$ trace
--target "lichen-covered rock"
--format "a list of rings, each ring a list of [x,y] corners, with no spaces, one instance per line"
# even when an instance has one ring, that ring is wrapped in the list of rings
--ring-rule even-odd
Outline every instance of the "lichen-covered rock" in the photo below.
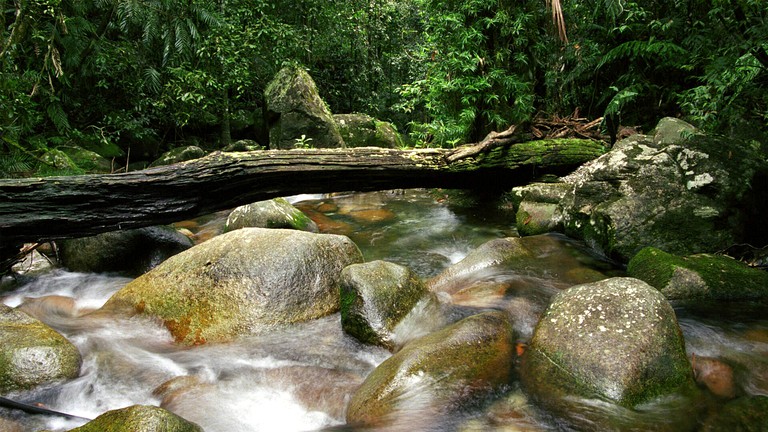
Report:
[[[81,363],[81,357],[78,349],[65,338],[50,327],[22,312],[0,304],[0,393],[32,388],[38,385],[60,380],[72,379],[78,376]]]
[[[196,424],[188,421],[171,412],[159,407],[142,405],[134,405],[128,407],[109,411],[80,427],[70,430],[70,432],[203,432],[202,428]]]
[[[528,390],[546,405],[557,410],[571,397],[602,400],[631,409],[660,398],[679,395],[695,395],[696,389],[691,366],[686,356],[684,341],[673,309],[658,291],[640,280],[629,278],[613,278],[597,282],[573,287],[558,294],[540,319],[525,355],[522,376]]]
[[[377,120],[365,114],[336,114],[333,117],[337,124],[341,135],[347,147],[369,147],[400,148],[404,146],[404,142],[402,137],[392,124]]]
[[[191,345],[217,341],[227,341],[241,335],[259,331],[271,325],[291,323],[315,319],[339,310],[338,279],[343,267],[362,261],[362,256],[356,245],[345,236],[306,233],[302,231],[279,229],[244,228],[220,235],[172,257],[127,285],[110,298],[103,308],[110,310],[126,310],[160,318],[177,342]]]
[[[270,149],[290,149],[296,146],[297,140],[310,139],[309,146],[317,148],[344,148],[345,144],[339,132],[338,127],[328,107],[321,98],[314,82],[306,71],[298,67],[287,67],[282,69],[268,85],[265,91],[265,99],[267,104],[270,141]]]
[[[58,149],[51,149],[42,155],[40,159],[42,163],[39,168],[39,173],[42,175],[64,175],[83,174],[85,171],[78,167],[66,153]]]
[[[762,395],[757,396],[749,396],[740,398],[725,405],[721,411],[705,421],[701,431],[706,432],[736,431],[743,432],[765,432],[768,428],[768,396]]]
[[[372,371],[350,401],[347,413],[347,422],[353,425],[377,424],[383,422],[397,422],[398,411],[408,412],[416,409],[444,414],[457,408],[481,394],[490,391],[510,382],[513,372],[515,335],[506,314],[502,312],[488,312],[466,318],[448,327],[406,344],[403,348]]]
[[[193,244],[191,240],[173,228],[165,226],[156,226],[130,230],[109,232],[89,237],[58,241],[61,263],[72,271],[83,272],[116,272],[136,276],[144,273],[157,265],[169,257],[190,248]]]
[[[635,135],[621,141],[608,153],[585,165],[562,179],[572,187],[560,202],[565,233],[581,239],[610,256],[626,262],[645,246],[652,246],[677,254],[718,251],[742,239],[750,217],[755,217],[747,203],[766,201],[757,197],[765,188],[749,187],[764,175],[765,163],[757,143],[728,140],[699,134],[691,127],[676,119],[662,119],[654,136]]]
[[[283,198],[276,198],[270,200],[262,201],[238,207],[231,212],[228,217],[225,226],[225,232],[245,227],[276,228],[281,228],[301,230],[311,232],[318,232],[318,227],[316,223],[300,210],[291,205],[288,201]]]
[[[704,299],[727,300],[739,300],[768,298],[768,273],[754,268],[727,256],[707,254],[698,254],[682,257],[650,247],[642,250],[630,260],[627,271],[630,276],[640,279],[658,289],[670,300]]]
[[[158,158],[150,164],[150,167],[164,166],[204,157],[206,153],[203,149],[197,146],[184,146],[182,147],[175,148],[164,153]]]
[[[383,261],[375,261],[367,263],[350,265],[342,271],[340,284],[341,304],[341,321],[344,331],[365,343],[380,345],[391,349],[395,348],[393,331],[398,323],[409,313],[414,306],[428,291],[419,277],[408,268],[396,264]]]

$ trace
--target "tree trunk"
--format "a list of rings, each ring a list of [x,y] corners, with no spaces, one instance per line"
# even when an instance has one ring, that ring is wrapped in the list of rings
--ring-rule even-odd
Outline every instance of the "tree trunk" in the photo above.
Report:
[[[526,183],[543,174],[564,174],[605,152],[601,142],[587,140],[561,139],[486,146],[474,152],[433,149],[399,150],[373,148],[264,151],[241,153],[214,153],[203,158],[178,164],[119,174],[0,180],[0,250],[24,243],[92,235],[103,232],[170,223],[265,199],[302,193],[316,193],[432,187],[455,188],[505,189]]]

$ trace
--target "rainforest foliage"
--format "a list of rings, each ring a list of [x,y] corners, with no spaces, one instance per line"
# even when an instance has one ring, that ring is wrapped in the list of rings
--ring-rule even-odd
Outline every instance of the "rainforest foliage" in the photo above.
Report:
[[[537,115],[566,115],[578,109],[582,116],[593,118],[608,115],[626,125],[647,126],[668,115],[681,117],[709,131],[762,137],[768,129],[768,7],[763,0],[596,0],[584,1],[554,0],[338,0],[0,0],[0,176],[20,175],[38,169],[44,154],[55,148],[81,146],[121,161],[146,159],[175,146],[194,143],[208,149],[221,148],[234,139],[249,138],[265,143],[263,88],[285,64],[297,64],[309,70],[333,113],[362,112],[392,122],[411,136],[415,145],[449,146],[480,139],[485,133],[528,121]]]

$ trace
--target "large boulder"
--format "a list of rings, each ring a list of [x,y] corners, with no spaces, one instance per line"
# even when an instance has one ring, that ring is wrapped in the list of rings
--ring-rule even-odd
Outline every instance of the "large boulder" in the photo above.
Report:
[[[55,381],[77,378],[82,360],[78,349],[60,334],[43,323],[18,310],[9,307],[0,303],[0,393],[30,388]]]
[[[104,306],[106,310],[128,310],[161,319],[177,342],[190,345],[218,341],[227,341],[241,335],[259,331],[269,326],[311,320],[339,310],[338,280],[343,267],[362,261],[362,256],[356,245],[345,236],[314,234],[296,230],[249,228],[243,228],[213,238],[167,260],[149,272],[136,279],[112,296]]]
[[[630,260],[627,270],[629,275],[642,280],[658,289],[670,300],[706,299],[723,300],[742,300],[762,298],[768,298],[768,272],[752,268],[745,264],[727,256],[707,254],[697,254],[683,257],[667,253],[655,248],[650,247],[642,250]]]
[[[300,210],[291,205],[288,201],[283,198],[277,198],[269,200],[262,201],[238,207],[231,212],[228,217],[225,226],[225,231],[229,231],[245,227],[276,228],[283,228],[301,230],[311,232],[318,232],[318,227],[316,223]]]
[[[268,85],[265,92],[271,149],[290,149],[296,147],[297,142],[305,142],[310,139],[308,143],[311,147],[320,148],[344,148],[345,144],[339,132],[338,127],[328,107],[321,98],[314,82],[306,71],[298,67],[287,67],[282,69]]]
[[[367,147],[400,148],[404,146],[404,142],[402,137],[394,126],[390,123],[377,120],[365,114],[336,114],[333,117],[337,124],[341,135],[347,147]]]
[[[202,428],[196,424],[188,421],[171,412],[159,407],[142,405],[135,405],[127,407],[109,411],[80,427],[70,430],[70,432],[203,432]]]
[[[702,135],[691,126],[679,120],[667,118],[659,122],[654,135],[634,135],[617,143],[611,151],[563,178],[569,189],[559,202],[564,233],[582,239],[605,254],[626,262],[643,247],[652,246],[680,255],[721,250],[730,244],[739,243],[748,233],[744,230],[752,226],[750,234],[766,237],[761,225],[747,222],[760,213],[753,208],[766,205],[766,200],[757,196],[765,191],[765,163],[758,144]]]
[[[173,228],[165,226],[155,226],[129,230],[108,232],[89,237],[58,241],[61,263],[72,271],[83,272],[114,272],[137,276],[144,273],[157,265],[169,257],[190,248],[193,244],[191,240]]]
[[[380,345],[391,349],[395,348],[393,331],[398,324],[427,292],[426,287],[419,277],[408,268],[393,263],[382,261],[374,261],[367,263],[350,265],[342,271],[340,284],[341,304],[341,321],[344,331],[365,343]]]
[[[662,294],[642,281],[631,278],[614,278],[568,288],[556,296],[539,321],[525,355],[521,376],[528,391],[546,406],[567,416],[573,414],[577,417],[583,413],[573,412],[572,400],[598,400],[631,410],[658,400],[695,396],[697,392],[691,365],[687,359],[684,342],[674,311]]]
[[[408,343],[403,348],[372,371],[351,399],[347,412],[347,423],[354,425],[372,425],[384,422],[397,422],[398,415],[417,408],[423,410],[420,416],[430,413],[438,416],[448,414],[473,398],[509,383],[513,373],[515,336],[507,315],[502,312],[487,312],[466,318],[444,329]]]

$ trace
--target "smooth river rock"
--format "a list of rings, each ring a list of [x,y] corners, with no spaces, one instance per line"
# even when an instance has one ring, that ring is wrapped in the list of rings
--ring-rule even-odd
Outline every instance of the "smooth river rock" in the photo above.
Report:
[[[134,405],[128,407],[109,411],[80,427],[70,430],[70,432],[203,432],[202,428],[196,424],[188,421],[165,409],[153,406],[141,405]]]
[[[225,231],[230,231],[245,227],[274,228],[281,228],[301,230],[311,232],[318,232],[318,227],[316,223],[300,210],[295,207],[282,197],[269,200],[261,201],[238,207],[231,212],[228,217],[225,226]]]
[[[77,348],[63,336],[48,326],[23,312],[0,303],[0,394],[16,390],[29,389],[39,385],[56,381],[77,378],[81,363],[81,356]]]
[[[139,313],[161,319],[177,342],[191,345],[217,341],[228,341],[240,335],[253,333],[273,325],[294,323],[318,318],[339,310],[338,277],[345,266],[363,261],[361,252],[351,240],[342,236],[281,229],[243,228],[213,238],[169,259],[154,269],[131,282],[109,299],[103,309]]]

